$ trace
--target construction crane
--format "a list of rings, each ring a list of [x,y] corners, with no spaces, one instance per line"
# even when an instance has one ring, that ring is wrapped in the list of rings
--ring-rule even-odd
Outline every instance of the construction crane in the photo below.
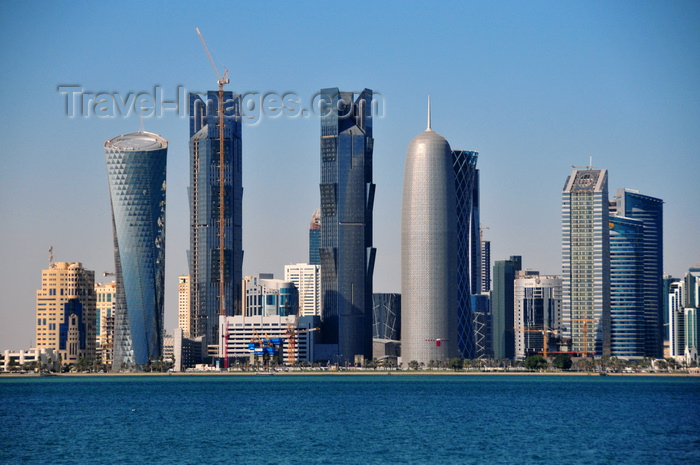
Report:
[[[228,69],[225,69],[223,78],[219,73],[201,33],[198,28],[195,28],[201,42],[217,78],[218,90],[218,109],[217,113],[218,117],[219,141],[219,217],[218,221],[219,249],[219,300],[220,308],[219,314],[226,317],[225,284],[225,185],[225,162],[224,150],[225,146],[224,135],[224,85],[229,84]],[[225,345],[223,353],[227,355],[227,337],[223,335],[222,342]],[[226,356],[224,362],[224,368],[228,369],[228,356]]]
[[[487,229],[491,229],[490,227],[486,226],[479,225],[479,231],[480,239],[480,243],[483,243],[483,231]]]
[[[288,318],[287,324],[287,328],[286,337],[288,340],[288,346],[287,361],[290,366],[293,366],[296,362],[296,339],[297,335],[304,334],[321,329],[317,327],[316,328],[304,329],[299,329],[294,326]]]
[[[589,353],[588,350],[588,322],[594,322],[598,319],[574,318],[564,318],[563,321],[569,321],[573,322],[575,321],[579,322],[583,322],[583,329],[582,327],[583,335],[583,356],[587,358]]]
[[[550,333],[554,334],[558,334],[558,330],[551,329],[544,327],[542,329],[528,328],[520,327],[518,328],[514,328],[518,331],[525,332],[530,332],[541,333],[543,336],[543,357],[547,358],[548,354],[548,334]]]

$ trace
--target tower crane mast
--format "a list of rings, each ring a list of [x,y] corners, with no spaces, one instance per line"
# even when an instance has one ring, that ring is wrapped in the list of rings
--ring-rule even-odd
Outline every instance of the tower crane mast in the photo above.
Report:
[[[223,78],[219,73],[214,62],[203,37],[198,28],[195,28],[212,67],[217,77],[218,91],[218,107],[217,111],[219,147],[219,216],[218,220],[219,252],[219,314],[226,317],[225,280],[225,168],[224,113],[224,85],[229,84],[228,69],[225,69]],[[228,369],[227,338],[227,334],[221,335],[222,341],[225,347],[223,352],[225,356],[224,365]]]

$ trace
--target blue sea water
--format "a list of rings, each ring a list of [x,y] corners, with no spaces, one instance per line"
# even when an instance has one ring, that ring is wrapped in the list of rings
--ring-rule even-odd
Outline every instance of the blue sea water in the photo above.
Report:
[[[326,375],[234,376],[99,376],[36,378],[0,378],[0,464],[508,464],[700,464],[700,378],[599,376],[445,375]]]

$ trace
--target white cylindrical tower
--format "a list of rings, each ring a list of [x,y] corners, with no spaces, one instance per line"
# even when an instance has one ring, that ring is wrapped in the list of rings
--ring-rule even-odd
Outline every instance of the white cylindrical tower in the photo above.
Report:
[[[407,151],[403,185],[401,243],[402,321],[401,325],[402,359],[405,365],[413,360],[427,364],[432,360],[441,361],[458,355],[457,327],[456,258],[456,199],[451,147],[446,139],[431,129],[429,107],[428,128],[412,140]]]

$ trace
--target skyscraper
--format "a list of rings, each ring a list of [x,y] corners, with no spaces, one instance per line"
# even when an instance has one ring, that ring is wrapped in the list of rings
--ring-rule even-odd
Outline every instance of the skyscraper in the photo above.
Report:
[[[657,358],[663,356],[664,325],[663,314],[664,309],[663,282],[663,200],[641,194],[637,191],[623,188],[618,190],[615,199],[618,216],[639,220],[643,224],[642,243],[642,250],[643,272],[638,276],[642,283],[644,318],[644,351],[646,356]]]
[[[105,142],[105,152],[111,200],[116,276],[115,337],[113,359],[113,369],[128,368],[146,363],[151,359],[157,359],[162,355],[164,296],[165,255],[165,229],[167,140],[155,134],[147,132],[139,132],[116,137]]]
[[[562,294],[563,327],[567,328],[563,336],[571,336],[571,350],[587,355],[610,355],[610,258],[608,193],[607,170],[586,169],[573,171],[566,181],[562,194],[562,277],[563,281]]]
[[[372,219],[375,185],[372,181],[372,163],[373,147],[371,106],[372,100],[372,91],[366,88],[355,100],[352,92],[341,92],[336,88],[326,88],[321,91],[322,116],[321,121],[321,246],[319,250],[321,262],[322,314],[322,328],[324,343],[337,346],[335,356],[339,362],[354,362],[354,355],[372,356],[372,303],[373,273],[376,249],[372,247]]]
[[[643,277],[644,272],[643,249],[644,230],[642,221],[618,216],[611,215],[609,227],[610,231],[610,285],[611,289],[610,304],[611,334],[611,350],[610,355],[624,358],[645,356],[645,323]]]
[[[189,192],[190,214],[190,249],[188,254],[190,278],[192,322],[190,337],[195,338],[205,336],[207,345],[218,344],[218,317],[223,308],[227,315],[241,314],[241,291],[243,254],[242,245],[242,129],[240,117],[240,96],[234,96],[232,92],[224,92],[224,183],[223,232],[220,227],[220,154],[218,102],[218,92],[209,91],[206,100],[194,93],[189,94],[190,133],[190,183]],[[220,302],[220,286],[221,234],[224,241],[223,253],[224,267],[224,303]]]
[[[449,144],[445,138],[431,129],[430,108],[428,108],[428,128],[412,140],[407,150],[403,185],[401,239],[401,256],[402,320],[401,325],[402,357],[406,364],[415,360],[426,364],[431,360],[443,361],[459,354],[457,322],[457,202],[453,164],[453,154]]]
[[[60,355],[63,364],[77,363],[82,357],[91,360],[95,357],[96,339],[96,300],[94,288],[94,271],[84,269],[80,262],[57,262],[50,264],[49,268],[42,271],[42,288],[36,292],[36,349],[52,349]]]
[[[489,293],[491,289],[491,262],[490,245],[490,241],[481,241],[481,288],[480,293]]]
[[[112,365],[112,358],[114,342],[114,312],[116,301],[116,282],[108,282],[106,283],[95,283],[96,305],[96,347],[97,357],[101,359],[102,363],[108,365]]]
[[[182,336],[185,338],[190,338],[192,325],[191,298],[190,279],[189,275],[180,275],[178,278],[178,326],[182,331]]]
[[[514,283],[517,272],[522,269],[522,256],[511,256],[509,260],[502,260],[494,262],[493,274],[492,313],[492,336],[493,356],[497,359],[512,359],[515,355],[515,340],[514,329],[515,325],[514,312],[515,307],[514,292]]]
[[[299,297],[299,316],[321,316],[321,280],[320,265],[315,265],[300,263],[301,264],[287,265],[284,266],[284,280],[294,283],[298,291]]]
[[[319,251],[321,243],[321,214],[319,208],[313,213],[309,229],[309,265],[320,265],[320,256]]]
[[[472,151],[452,150],[452,156],[455,181],[456,213],[457,257],[457,304],[458,348],[460,355],[464,358],[475,359],[475,335],[472,322],[471,295],[481,293],[481,246],[479,234],[479,179],[476,167],[478,153]]]

